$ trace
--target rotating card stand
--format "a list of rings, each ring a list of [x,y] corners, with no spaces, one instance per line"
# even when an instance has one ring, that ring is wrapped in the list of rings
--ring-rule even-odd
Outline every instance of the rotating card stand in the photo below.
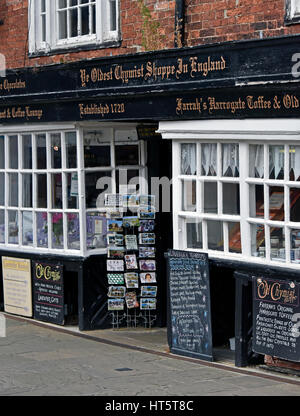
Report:
[[[117,330],[124,327],[131,328],[136,328],[140,326],[149,329],[153,327],[157,318],[156,309],[141,309],[141,303],[147,295],[142,296],[141,289],[141,284],[145,285],[149,282],[144,282],[140,281],[140,273],[147,273],[148,269],[140,268],[140,260],[153,261],[155,268],[149,271],[156,271],[155,238],[154,229],[155,231],[154,218],[156,217],[143,219],[151,229],[146,227],[139,229],[138,207],[122,206],[122,216],[123,230],[116,232],[123,235],[124,267],[123,275],[124,277],[124,285],[126,285],[126,294],[134,293],[135,299],[139,305],[135,307],[128,307],[126,295],[124,301],[124,306],[125,310],[110,311],[111,321],[112,328]],[[125,279],[125,273],[137,273],[138,281],[131,285],[127,283],[128,274]],[[153,243],[145,242],[140,242],[139,233],[144,233],[143,236],[148,237],[153,233]],[[132,256],[136,263],[136,267],[130,267],[130,258],[126,256]],[[143,246],[142,257],[140,257],[140,247]],[[146,254],[148,247],[151,254]],[[152,223],[150,227],[147,220]],[[153,283],[156,285],[156,278]],[[131,282],[135,281],[133,277]]]

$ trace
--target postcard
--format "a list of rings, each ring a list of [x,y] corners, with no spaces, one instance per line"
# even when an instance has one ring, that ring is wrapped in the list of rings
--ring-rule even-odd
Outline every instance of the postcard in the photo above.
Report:
[[[138,250],[137,240],[137,236],[135,235],[125,235],[125,245],[127,250]]]
[[[108,221],[108,231],[111,232],[122,232],[123,230],[123,222],[122,220],[110,219]]]
[[[137,300],[137,296],[135,291],[131,291],[126,293],[125,297],[127,308],[130,309],[135,308],[139,306],[139,304]]]
[[[140,301],[140,309],[143,310],[151,310],[156,309],[156,298],[141,298]]]
[[[138,210],[138,217],[141,219],[155,219],[155,208],[153,207],[140,207]]]
[[[146,283],[156,283],[156,273],[154,272],[149,272],[147,273],[140,273],[140,277],[141,283],[145,284]]]
[[[141,296],[144,297],[156,297],[157,295],[157,286],[142,286],[141,289]]]
[[[145,245],[149,244],[150,245],[154,245],[155,243],[155,234],[153,233],[140,233],[139,236],[139,244]]]
[[[123,258],[124,256],[124,248],[122,247],[117,247],[119,246],[111,247],[112,246],[108,247],[108,257],[111,258]]]
[[[107,271],[124,271],[124,261],[122,260],[116,260],[112,259],[114,260],[107,260]]]
[[[139,197],[135,194],[126,194],[128,195],[123,195],[123,206],[126,207],[131,208],[138,207],[139,205]]]
[[[107,273],[108,284],[111,285],[120,285],[124,284],[124,277],[122,273],[109,273],[108,275]]]
[[[120,209],[108,208],[106,212],[106,217],[109,219],[117,219],[122,218],[124,214],[122,210]]]
[[[125,310],[124,309],[124,299],[120,298],[115,298],[117,299],[108,299],[108,310],[113,311]]]
[[[124,238],[123,234],[111,233],[112,234],[107,234],[107,242],[108,246],[123,246],[124,242]]]
[[[105,194],[105,206],[110,207],[122,207],[122,204],[123,200],[122,195],[118,194]]]
[[[123,298],[125,297],[126,289],[124,286],[110,286],[108,289],[108,297],[115,298]]]
[[[139,229],[138,231],[143,233],[152,232],[154,231],[155,223],[155,221],[153,220],[140,220],[140,224]]]
[[[155,247],[144,247],[140,246],[139,249],[139,257],[142,258],[155,258]]]
[[[131,254],[129,255],[125,255],[125,258],[126,268],[130,270],[131,269],[138,269],[137,261],[136,256],[135,254]]]
[[[136,216],[125,216],[127,217],[123,217],[123,226],[124,228],[137,227],[139,226],[139,218]]]
[[[140,195],[139,202],[141,207],[142,206],[150,206],[154,207],[155,205],[155,195]]]
[[[138,288],[139,286],[139,278],[138,273],[131,272],[133,273],[125,273],[124,278],[125,276],[126,287],[129,288]]]
[[[155,271],[156,269],[156,261],[154,260],[140,260],[139,262],[140,270],[145,271]]]

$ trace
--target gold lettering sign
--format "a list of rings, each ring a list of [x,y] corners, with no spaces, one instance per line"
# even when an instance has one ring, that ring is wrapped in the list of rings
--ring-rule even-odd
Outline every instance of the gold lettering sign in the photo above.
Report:
[[[281,303],[287,304],[294,304],[298,301],[298,297],[296,294],[296,290],[292,287],[289,289],[286,288],[286,284],[284,285],[280,282],[269,282],[265,280],[259,279],[257,281],[257,295],[259,299],[265,299]]]
[[[40,120],[43,116],[43,110],[41,109],[33,109],[29,106],[24,106],[26,107],[9,107],[2,109],[0,109],[0,120],[17,119],[22,119],[29,120],[36,119]]]
[[[103,83],[107,83],[111,81],[119,81],[123,84],[128,84],[130,80],[137,80],[157,82],[173,79],[178,81],[183,75],[192,79],[199,75],[205,78],[211,72],[223,71],[227,68],[226,61],[223,56],[213,59],[209,56],[202,61],[197,55],[186,60],[180,58],[172,64],[160,65],[153,61],[146,62],[129,69],[122,65],[115,65],[104,71],[101,67],[95,67],[90,70],[80,69],[81,86],[87,88],[88,84]]]
[[[15,90],[24,89],[26,88],[26,82],[19,79],[14,80],[16,81],[11,82],[6,79],[5,79],[1,82],[0,83],[0,91],[10,92]]]
[[[110,103],[112,104],[104,103],[99,103],[85,104],[79,103],[79,108],[80,118],[84,118],[85,116],[94,115],[100,115],[104,117],[108,115],[115,114],[125,113],[125,104],[123,103]]]
[[[298,109],[300,106],[299,98],[294,95],[285,94],[281,100],[276,94],[272,99],[266,98],[262,95],[256,97],[252,95],[249,95],[244,98],[239,97],[235,100],[220,100],[213,96],[203,97],[197,97],[196,99],[188,101],[181,98],[176,98],[176,115],[182,115],[188,112],[207,113],[211,115],[216,114],[221,111],[224,111],[233,114],[237,111],[244,110],[274,110],[276,111],[282,109]]]
[[[61,279],[61,275],[60,270],[55,267],[54,268],[50,265],[40,264],[41,263],[36,263],[35,268],[35,277],[38,279],[43,279],[47,280],[58,281]]]

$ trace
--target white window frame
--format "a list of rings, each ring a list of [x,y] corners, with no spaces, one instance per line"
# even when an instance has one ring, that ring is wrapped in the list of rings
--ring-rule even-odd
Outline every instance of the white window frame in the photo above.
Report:
[[[5,186],[5,194],[4,205],[0,205],[0,211],[4,211],[5,227],[5,242],[0,244],[0,250],[2,249],[25,253],[30,252],[62,255],[85,256],[92,254],[106,254],[107,248],[87,249],[86,217],[89,212],[97,212],[103,215],[106,211],[105,207],[87,208],[85,193],[85,173],[93,171],[106,171],[111,170],[115,179],[115,173],[118,168],[138,170],[142,179],[140,183],[140,193],[148,194],[147,181],[147,167],[146,142],[137,139],[136,133],[134,143],[138,143],[139,149],[139,165],[116,166],[114,162],[114,146],[116,142],[116,138],[119,134],[128,136],[134,133],[136,124],[117,124],[105,123],[105,125],[89,123],[66,123],[48,124],[42,123],[38,125],[6,126],[0,126],[0,136],[4,136],[5,167],[0,170],[0,174],[4,174]],[[111,163],[110,167],[88,168],[84,167],[84,131],[90,129],[108,133],[111,150]],[[67,214],[75,214],[79,215],[80,246],[78,250],[68,248],[67,235],[68,231]],[[52,224],[51,213],[61,213],[63,217],[63,248],[52,248]],[[67,173],[77,173],[78,181],[78,208],[68,208],[67,201],[67,188],[66,177]],[[58,169],[51,167],[51,149],[50,138],[52,133],[60,133],[62,140],[62,166]],[[76,133],[77,168],[68,168],[66,162],[65,134],[69,132]],[[48,247],[39,247],[37,241],[37,227],[36,214],[40,212],[47,213],[48,224],[49,228],[48,235]],[[52,208],[52,199],[51,174],[62,173],[62,189],[63,201],[61,209]],[[47,169],[37,169],[36,151],[36,137],[40,134],[46,134]],[[33,212],[33,245],[23,245],[22,212]],[[48,202],[46,208],[38,208],[37,203],[37,182],[35,177],[39,174],[47,174],[47,196]],[[32,207],[22,207],[22,174],[32,174],[32,190],[33,202]],[[22,160],[22,135],[32,135],[32,169],[23,169]],[[19,189],[18,196],[18,207],[9,207],[9,193],[8,180],[10,173],[17,173]],[[8,215],[9,211],[16,211],[18,220],[18,242],[14,244],[8,242]],[[9,162],[8,140],[10,136],[18,136],[18,169],[8,168]],[[114,182],[112,192],[116,192]]]
[[[299,23],[300,21],[300,1],[298,0],[286,0],[286,7],[285,22],[286,24],[290,24]]]
[[[300,264],[290,260],[290,230],[300,229],[300,222],[290,222],[289,213],[289,188],[300,188],[300,182],[289,180],[288,160],[289,156],[289,146],[300,145],[300,119],[248,119],[246,120],[217,120],[161,122],[159,126],[159,131],[164,139],[172,139],[173,143],[173,226],[174,248],[176,249],[207,252],[211,258],[228,259],[249,263],[295,269],[300,269]],[[215,176],[214,177],[202,176],[199,171],[199,151],[201,143],[239,143],[240,161],[239,178]],[[203,180],[219,180],[223,182],[235,182],[240,183],[240,215],[225,215],[220,212],[216,214],[203,214],[203,202],[201,198],[202,193],[201,184]],[[264,179],[254,178],[249,177],[249,144],[259,144],[265,147],[269,145],[285,145],[285,164],[284,179],[269,179],[267,151],[265,154],[264,168],[265,172]],[[269,186],[282,186],[284,190],[284,198],[286,210],[283,221],[270,221],[267,204],[268,198],[265,197],[265,215],[263,219],[254,218],[250,217],[250,191],[249,186],[252,184],[263,184],[266,192]],[[219,220],[223,222],[240,221],[242,253],[240,254],[229,252],[228,246],[224,240],[224,251],[209,250],[207,244],[206,219]],[[266,231],[266,258],[254,257],[251,252],[251,224],[264,224],[266,228],[281,226],[285,232],[285,262],[276,261],[271,258],[270,247],[270,234]],[[181,143],[197,143],[197,175],[181,175],[181,147]],[[181,183],[183,179],[191,180],[195,179],[197,183],[197,203],[195,212],[182,211],[182,188]],[[202,239],[203,249],[193,249],[187,247],[185,222],[186,218],[202,221]],[[226,238],[226,225],[223,234]],[[220,201],[222,196],[218,195]]]
[[[89,46],[99,46],[120,40],[119,29],[119,0],[115,0],[116,4],[115,27],[111,30],[111,12],[112,0],[95,0],[96,4],[96,19],[95,17],[96,30],[95,34],[84,35],[60,40],[58,37],[58,18],[57,5],[58,0],[45,0],[46,8],[46,40],[42,41],[42,30],[40,17],[41,13],[40,0],[29,0],[28,14],[29,26],[29,53],[33,54],[40,52],[50,53],[52,51],[57,51],[69,48]]]

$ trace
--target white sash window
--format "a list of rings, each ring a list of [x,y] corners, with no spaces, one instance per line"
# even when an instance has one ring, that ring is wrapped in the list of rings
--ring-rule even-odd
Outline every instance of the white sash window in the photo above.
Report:
[[[49,52],[70,47],[90,45],[99,45],[119,39],[119,5],[118,0],[31,0],[29,3],[29,52],[34,53],[41,51]]]

